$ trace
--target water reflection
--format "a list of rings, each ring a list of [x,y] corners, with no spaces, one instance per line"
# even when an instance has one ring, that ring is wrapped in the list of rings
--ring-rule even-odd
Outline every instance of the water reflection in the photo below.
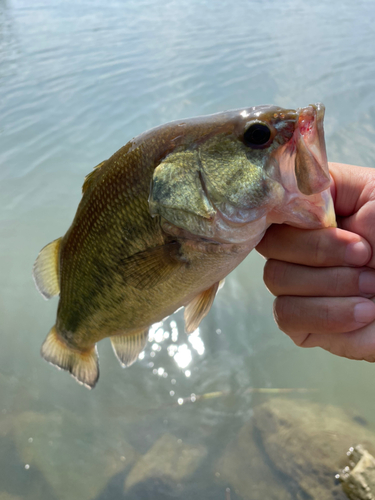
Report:
[[[151,343],[151,357],[155,358],[155,353],[162,351],[162,343],[165,348],[165,341],[170,339],[172,343],[167,343],[166,348],[169,356],[172,357],[179,368],[186,369],[193,360],[193,349],[200,356],[204,355],[205,349],[204,343],[200,335],[200,329],[198,328],[192,333],[188,335],[188,341],[191,345],[192,349],[185,343],[178,345],[179,333],[178,327],[176,321],[173,320],[169,322],[170,332],[163,328],[167,328],[163,322],[157,323],[152,326],[149,331],[149,343]],[[159,369],[154,368],[153,373],[166,378],[167,376],[164,368],[160,367]],[[188,370],[184,370],[185,377],[190,377],[192,371]],[[144,359],[144,353],[142,353],[138,359]]]
[[[180,338],[178,325],[175,320],[167,319],[161,322],[152,325],[149,331],[149,344],[145,351],[139,355],[139,360],[141,361],[148,357],[153,360],[146,364],[152,370],[152,374],[164,379],[170,378],[171,383],[174,387],[178,381],[174,378],[178,375],[172,367],[168,368],[166,364],[167,359],[164,354],[168,352],[168,357],[172,359],[175,367],[179,368],[179,373],[187,379],[191,377],[191,370],[186,367],[197,362],[196,356],[200,357],[204,355],[205,350],[205,346],[200,334],[199,328],[187,337],[188,342],[178,343]],[[189,398],[175,390],[169,390],[169,395],[176,401],[178,405],[182,405],[187,399],[191,402],[195,402],[196,397],[193,392]],[[175,375],[171,379],[168,371],[171,370]],[[184,337],[187,334],[183,333]]]
[[[169,322],[170,332],[163,328],[167,328],[163,322],[157,323],[152,326],[149,331],[149,343],[151,343],[151,351],[150,356],[156,359],[156,353],[161,351],[165,344],[169,356],[172,357],[179,368],[183,369],[187,368],[193,359],[193,349],[200,356],[204,355],[205,349],[204,343],[200,335],[200,329],[198,328],[188,336],[188,341],[191,345],[192,349],[185,343],[178,345],[179,333],[178,327],[176,321],[173,320]],[[166,378],[167,376],[164,368],[160,367],[161,368],[154,368],[153,373]],[[188,370],[184,370],[185,377],[190,377],[192,371]],[[138,359],[144,359],[144,353],[142,353]],[[165,342],[170,339],[172,343]],[[154,361],[151,367],[154,367]]]

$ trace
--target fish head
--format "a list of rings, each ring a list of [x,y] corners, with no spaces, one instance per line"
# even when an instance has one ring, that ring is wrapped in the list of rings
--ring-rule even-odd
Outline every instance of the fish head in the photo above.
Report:
[[[284,223],[303,228],[319,228],[335,226],[335,216],[329,187],[330,183],[323,129],[324,108],[321,103],[294,110],[271,106],[260,106],[223,113],[200,119],[193,124],[200,133],[194,135],[193,128],[187,130],[188,139],[185,144],[164,159],[155,171],[150,203],[151,214],[160,214],[167,222],[199,236],[220,241],[236,242],[261,237],[261,233],[272,223]]]
[[[273,209],[268,211],[267,218],[270,223],[286,223],[293,226],[309,229],[329,227],[336,227],[336,222],[333,201],[330,189],[331,180],[328,167],[323,124],[325,109],[323,105],[319,103],[295,110],[295,124],[293,134],[287,142],[275,152],[273,158],[266,168],[269,177],[273,179],[282,187],[282,199]]]

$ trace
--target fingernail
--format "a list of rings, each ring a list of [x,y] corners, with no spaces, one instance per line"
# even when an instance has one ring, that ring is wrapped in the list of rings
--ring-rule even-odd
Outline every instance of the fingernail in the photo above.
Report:
[[[345,255],[345,259],[348,264],[361,266],[367,263],[370,257],[370,249],[368,245],[361,241],[349,244],[346,248]]]
[[[368,271],[363,271],[359,276],[359,289],[361,293],[366,294],[375,294],[375,271],[366,270]]]
[[[354,310],[354,317],[356,322],[358,323],[367,324],[374,320],[375,320],[375,305],[373,302],[367,301],[369,302],[362,302],[355,305]]]

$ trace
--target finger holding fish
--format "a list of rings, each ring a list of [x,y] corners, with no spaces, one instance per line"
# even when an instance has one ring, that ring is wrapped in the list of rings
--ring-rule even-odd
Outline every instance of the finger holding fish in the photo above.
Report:
[[[347,297],[360,296],[368,298],[375,295],[375,272],[373,269],[366,267],[357,268],[353,267],[321,267],[315,268],[271,259],[266,262],[264,269],[264,282],[271,293],[276,296],[327,297]]]
[[[268,230],[261,242],[256,247],[257,251],[267,259],[273,259],[281,261],[314,267],[349,266],[361,266],[365,265],[369,262],[372,253],[370,244],[364,238],[357,234],[338,228],[328,228],[318,231],[302,229],[285,225],[272,225]]]
[[[375,178],[374,169],[335,163],[329,163],[330,171],[333,181],[331,186],[339,228],[335,229],[331,228],[315,231],[304,230],[283,225],[270,227],[257,249],[268,259],[264,273],[264,279],[270,291],[278,297],[275,303],[276,318],[282,329],[299,345],[306,347],[320,347],[341,356],[375,362],[375,327],[373,298],[375,294],[375,252],[374,213],[375,193],[374,186]],[[354,299],[359,301],[355,308],[351,307]],[[330,318],[330,323],[324,323],[324,318]],[[321,301],[322,307],[318,306],[317,300]]]

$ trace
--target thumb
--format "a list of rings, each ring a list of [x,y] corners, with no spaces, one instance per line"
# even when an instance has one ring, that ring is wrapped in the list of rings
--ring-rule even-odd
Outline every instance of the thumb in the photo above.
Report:
[[[348,217],[339,218],[338,223],[341,228],[361,236],[366,239],[370,245],[372,252],[371,260],[366,265],[375,269],[375,200],[371,200],[364,205],[354,214]]]

